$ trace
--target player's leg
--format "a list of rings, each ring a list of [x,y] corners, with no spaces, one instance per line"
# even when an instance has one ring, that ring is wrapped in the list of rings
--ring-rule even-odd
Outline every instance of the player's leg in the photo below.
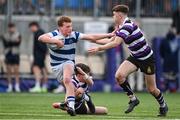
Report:
[[[78,88],[75,93],[75,95],[76,97],[84,99],[86,102],[90,111],[92,112],[90,113],[95,113],[95,107],[94,103],[93,103],[90,95],[86,93],[85,93],[83,88]]]
[[[132,90],[127,80],[126,79],[129,74],[137,70],[137,68],[134,64],[127,60],[125,60],[119,67],[117,71],[115,76],[117,81],[118,81],[119,85],[123,88],[124,92],[126,92],[128,97],[130,98],[129,106],[127,110],[124,112],[127,113],[131,112],[134,108],[136,106],[139,104],[139,101]]]
[[[160,90],[157,88],[156,83],[155,74],[151,75],[149,75],[145,74],[145,78],[147,89],[155,98],[159,104],[160,105],[159,112],[159,116],[166,116],[167,112],[168,112],[168,108],[163,96]]]
[[[44,67],[46,66],[42,67],[42,76],[43,74],[42,81],[42,87],[41,91],[43,92],[47,92],[47,87],[48,77],[48,73],[46,67]]]
[[[20,92],[20,85],[19,72],[19,65],[17,64],[15,65],[13,65],[14,72],[16,84],[15,82],[15,90],[16,92]]]
[[[75,99],[74,86],[71,80],[72,78],[72,77],[74,70],[74,64],[70,63],[67,63],[63,65],[63,82],[66,89],[66,94],[67,98],[68,106],[69,107],[67,112],[72,116],[76,115],[75,114],[75,109],[74,107],[75,103]]]
[[[8,82],[8,87],[7,92],[12,92],[13,88],[12,90],[13,87],[12,86],[12,77],[11,79],[12,75],[12,66],[10,64],[6,64],[6,68],[7,72],[6,74]]]
[[[94,114],[100,115],[104,115],[108,114],[108,109],[105,107],[99,106],[95,106],[95,113]]]
[[[33,70],[33,73],[35,77],[35,86],[28,91],[32,92],[41,92],[41,86],[40,86],[42,75],[41,74],[41,70],[39,66],[34,63],[32,70]]]

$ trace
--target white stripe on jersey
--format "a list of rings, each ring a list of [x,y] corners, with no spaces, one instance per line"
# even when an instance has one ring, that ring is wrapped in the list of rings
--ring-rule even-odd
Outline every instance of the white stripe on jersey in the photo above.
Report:
[[[151,51],[147,56],[139,58],[137,59],[144,60],[150,57],[153,53],[152,49]]]
[[[131,35],[134,35],[141,31],[139,28],[139,27],[134,31],[133,31]]]
[[[63,45],[65,46],[60,49],[62,50],[67,50],[72,49],[76,47],[76,43],[72,43],[72,45],[71,46],[67,45]]]
[[[127,25],[133,27],[132,23],[124,23],[123,27],[124,26],[126,26]]]
[[[129,47],[133,46],[138,43],[144,40],[145,39],[143,35],[141,38],[136,40],[131,43],[132,44],[126,45]]]
[[[120,32],[125,34],[128,35],[130,34],[127,30],[123,29],[121,30],[120,31]]]

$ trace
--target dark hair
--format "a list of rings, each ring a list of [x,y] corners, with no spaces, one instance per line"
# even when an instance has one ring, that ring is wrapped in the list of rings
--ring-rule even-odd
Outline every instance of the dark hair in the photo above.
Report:
[[[71,23],[72,21],[70,17],[66,16],[61,16],[58,20],[57,22],[58,26],[63,26],[63,24],[64,22]]]
[[[81,63],[77,63],[75,66],[75,74],[77,75],[79,73],[76,68],[77,67],[81,68],[86,74],[90,74],[91,71],[89,66],[85,64]]]
[[[8,28],[16,27],[15,26],[15,24],[13,23],[8,23]]]
[[[34,26],[40,27],[39,26],[38,22],[34,21],[33,21],[29,23],[29,27]]]
[[[129,7],[126,5],[117,5],[113,7],[112,11],[119,12],[121,12],[125,14],[128,14],[129,10]]]

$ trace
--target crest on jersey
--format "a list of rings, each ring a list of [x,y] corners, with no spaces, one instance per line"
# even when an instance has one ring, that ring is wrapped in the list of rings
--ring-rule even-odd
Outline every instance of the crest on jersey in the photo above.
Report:
[[[152,71],[150,66],[148,66],[147,71],[147,73],[151,73]]]

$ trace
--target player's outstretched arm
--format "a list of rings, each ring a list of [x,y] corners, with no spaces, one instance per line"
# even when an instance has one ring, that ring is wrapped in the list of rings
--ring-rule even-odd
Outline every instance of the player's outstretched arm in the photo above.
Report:
[[[115,39],[115,35],[114,37],[112,37],[108,39],[103,39],[95,41],[98,45],[99,44],[103,45],[108,43],[114,40]]]
[[[116,39],[104,45],[99,46],[97,47],[91,48],[87,51],[91,54],[94,54],[98,52],[99,51],[101,51],[112,48],[117,46],[123,42],[123,39],[120,37],[116,36],[115,38]]]
[[[101,39],[113,37],[115,34],[113,33],[108,33],[106,34],[83,34],[82,38],[80,39],[84,40],[88,40],[88,41],[96,43],[96,41]]]

